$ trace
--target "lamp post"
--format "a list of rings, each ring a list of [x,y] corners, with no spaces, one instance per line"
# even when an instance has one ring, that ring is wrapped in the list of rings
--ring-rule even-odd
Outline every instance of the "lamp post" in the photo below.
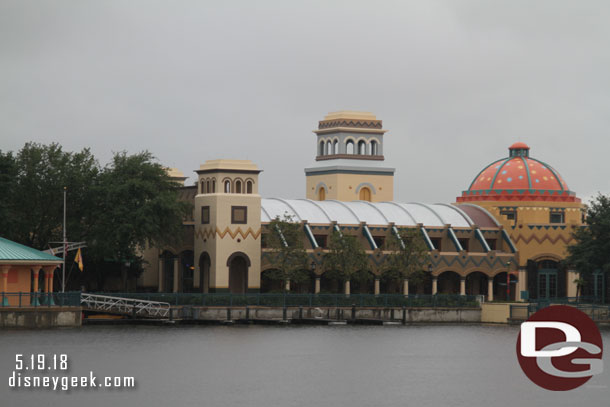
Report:
[[[506,301],[510,301],[510,268],[511,262],[510,260],[506,263],[507,269],[507,280],[506,287],[507,285],[506,294]]]
[[[313,275],[314,273],[314,294],[318,294],[320,288],[319,285],[319,280],[317,276],[315,274],[315,270],[317,265],[315,261],[312,261],[310,265],[310,269],[312,273]]]

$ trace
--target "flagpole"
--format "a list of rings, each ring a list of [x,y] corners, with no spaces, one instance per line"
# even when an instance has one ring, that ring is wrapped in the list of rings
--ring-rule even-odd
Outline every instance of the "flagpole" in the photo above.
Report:
[[[67,247],[66,228],[66,193],[67,187],[64,187],[63,196],[63,205],[64,203],[63,212],[63,257],[62,280],[62,293],[66,292],[65,291],[65,263]]]

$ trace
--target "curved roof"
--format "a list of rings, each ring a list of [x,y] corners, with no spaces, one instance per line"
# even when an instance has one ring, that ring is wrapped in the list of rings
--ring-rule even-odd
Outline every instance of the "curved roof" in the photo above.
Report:
[[[285,214],[297,221],[306,221],[312,224],[327,224],[332,223],[356,225],[363,222],[369,225],[377,225],[386,226],[392,223],[398,226],[413,226],[420,224],[431,227],[442,227],[447,224],[456,227],[469,227],[475,224],[471,215],[455,206],[446,204],[401,203],[393,202],[377,202],[355,201],[345,202],[332,200],[316,201],[305,199],[288,200],[276,198],[261,199],[261,221],[266,224],[276,217],[283,218]],[[485,227],[494,220],[488,219],[490,215],[481,210],[471,209],[477,214],[479,221],[484,220]]]
[[[473,180],[467,190],[463,192],[458,202],[477,200],[486,200],[490,199],[497,200],[504,198],[509,199],[516,197],[520,199],[530,198],[544,195],[551,196],[558,200],[579,201],[556,169],[545,163],[529,156],[530,147],[526,143],[518,142],[509,147],[509,157],[496,160],[484,167]]]

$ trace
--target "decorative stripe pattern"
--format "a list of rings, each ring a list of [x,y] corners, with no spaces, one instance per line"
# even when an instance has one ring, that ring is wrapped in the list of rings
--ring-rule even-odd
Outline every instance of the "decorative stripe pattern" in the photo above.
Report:
[[[249,227],[245,230],[243,230],[239,227],[232,231],[228,226],[222,231],[216,226],[215,230],[211,228],[198,228],[195,232],[195,238],[203,239],[206,238],[215,238],[217,235],[221,240],[227,235],[234,239],[239,236],[243,239],[246,239],[250,235],[255,240],[259,238],[261,231],[260,227],[256,232]]]

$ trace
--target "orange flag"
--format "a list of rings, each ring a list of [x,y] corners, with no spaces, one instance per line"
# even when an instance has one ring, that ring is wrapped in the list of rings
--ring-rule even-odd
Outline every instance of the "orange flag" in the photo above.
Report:
[[[75,257],[74,261],[79,264],[78,265],[78,266],[81,272],[83,271],[84,267],[82,259],[81,249],[79,248]]]

